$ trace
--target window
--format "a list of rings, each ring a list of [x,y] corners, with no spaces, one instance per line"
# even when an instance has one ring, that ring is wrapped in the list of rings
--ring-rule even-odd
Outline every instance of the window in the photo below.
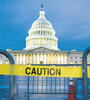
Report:
[[[43,61],[40,61],[40,64],[43,64]]]
[[[79,58],[82,59],[82,57]]]
[[[8,60],[6,60],[6,64],[8,64]]]
[[[2,54],[0,57],[1,58],[2,58]]]
[[[71,64],[73,64],[73,61],[71,61]]]
[[[75,64],[77,64],[77,61],[75,61]]]
[[[2,64],[2,60],[0,60],[0,64]]]
[[[73,59],[73,57],[70,58]]]
[[[80,64],[82,64],[82,60],[81,59]]]

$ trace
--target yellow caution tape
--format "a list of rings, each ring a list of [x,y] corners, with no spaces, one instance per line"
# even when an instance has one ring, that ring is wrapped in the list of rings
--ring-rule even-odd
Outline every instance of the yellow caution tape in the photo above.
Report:
[[[72,67],[74,66],[70,67],[72,66],[68,67],[62,66],[63,67],[59,66],[58,67],[54,66],[35,66],[29,65],[31,66],[27,65],[0,65],[0,75],[16,75],[31,76],[39,76],[54,77],[74,77],[78,78],[82,77],[82,68],[80,67]],[[90,78],[90,68],[86,68],[88,69],[87,74],[88,72],[88,78]]]

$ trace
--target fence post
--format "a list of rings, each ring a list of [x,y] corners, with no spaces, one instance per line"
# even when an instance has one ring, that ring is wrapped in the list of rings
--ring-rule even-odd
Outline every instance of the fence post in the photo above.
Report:
[[[14,100],[14,76],[12,75],[10,75],[10,89],[9,96],[9,100]],[[10,64],[14,64],[14,61],[12,56],[6,51],[0,49],[0,54],[2,54],[6,56],[9,60]]]
[[[90,47],[88,48],[87,48],[83,54],[82,63],[83,75],[83,79],[84,79],[83,83],[84,87],[84,100],[88,100],[88,83],[87,70],[87,55],[88,55],[90,51]]]

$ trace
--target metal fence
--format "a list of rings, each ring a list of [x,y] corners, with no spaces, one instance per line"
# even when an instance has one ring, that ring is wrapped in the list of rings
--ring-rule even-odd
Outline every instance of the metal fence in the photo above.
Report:
[[[83,69],[83,78],[75,78],[73,79],[75,88],[77,90],[74,92],[69,92],[69,78],[51,77],[42,77],[20,76],[14,76],[16,77],[12,76],[2,75],[0,77],[0,100],[67,100],[68,96],[68,94],[75,94],[77,100],[90,100],[90,79],[88,78],[87,77],[87,66],[90,67],[90,65],[87,65],[87,55],[90,51],[90,48],[88,48],[85,52],[83,56],[83,64],[81,65],[75,64],[77,65],[70,65],[72,64],[68,65],[67,64],[65,65],[54,65],[57,66],[63,66],[67,67],[65,66],[71,67],[69,66],[78,67],[82,67]],[[13,59],[8,53],[1,50],[0,49],[0,53],[3,54],[8,57],[9,60],[11,64],[14,64]]]
[[[26,76],[15,76],[14,80],[15,92],[14,96],[14,100],[67,100],[68,96],[69,93],[70,95],[69,88],[69,78],[51,77],[42,77]],[[9,93],[10,89],[9,84],[10,80],[10,76],[4,75],[2,76],[0,76],[0,100],[9,100]],[[83,90],[84,92],[83,83],[83,78],[73,78],[74,84],[76,91],[72,94],[75,94],[77,99],[78,100],[84,100],[83,97],[84,99]],[[90,80],[88,77],[88,91],[89,89],[88,94],[89,94],[88,96],[88,100],[90,100]],[[62,66],[66,67],[66,66],[70,67],[70,65],[55,65],[61,67]],[[81,67],[81,65],[77,65],[79,64],[75,65],[71,65],[71,66],[76,67]],[[87,66],[90,67],[90,65]]]

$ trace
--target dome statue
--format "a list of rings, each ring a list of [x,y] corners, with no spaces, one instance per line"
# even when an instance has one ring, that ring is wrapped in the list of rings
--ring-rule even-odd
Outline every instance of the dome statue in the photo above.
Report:
[[[26,46],[25,50],[38,48],[39,47],[41,46],[49,49],[55,50],[59,50],[57,46],[58,40],[56,36],[55,35],[55,30],[53,28],[51,23],[46,19],[44,9],[43,11],[43,6],[42,4],[39,18],[35,21],[33,23],[29,31],[28,32],[29,35],[28,36],[26,39]]]

